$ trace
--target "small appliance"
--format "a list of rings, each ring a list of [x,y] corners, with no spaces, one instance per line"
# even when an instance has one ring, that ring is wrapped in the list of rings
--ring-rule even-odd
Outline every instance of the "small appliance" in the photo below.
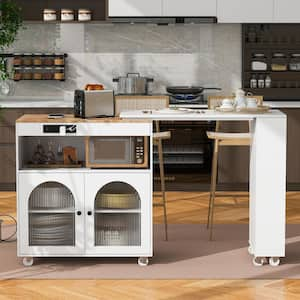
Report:
[[[94,137],[86,137],[86,166],[90,168],[149,168],[149,159],[148,155],[149,149],[149,141],[148,137],[142,136],[104,136]]]
[[[111,90],[76,90],[74,96],[74,116],[76,117],[85,118],[110,117],[114,116],[115,111],[114,106],[114,92]]]

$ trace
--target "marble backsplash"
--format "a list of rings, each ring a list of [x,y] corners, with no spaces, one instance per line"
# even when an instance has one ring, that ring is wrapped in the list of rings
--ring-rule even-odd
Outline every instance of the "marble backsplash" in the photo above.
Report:
[[[209,87],[221,87],[224,94],[231,94],[233,90],[241,86],[241,26],[237,24],[215,24],[175,25],[163,26],[135,24],[43,24],[26,24],[26,28],[19,33],[18,38],[9,51],[16,52],[63,52],[68,53],[65,82],[45,81],[21,81],[13,84],[13,96],[54,97],[71,99],[75,88],[83,88],[86,83],[102,83],[108,88],[113,88],[112,78],[124,75],[129,72],[138,72],[142,75],[154,78],[153,92],[165,93],[165,85],[199,85]]]

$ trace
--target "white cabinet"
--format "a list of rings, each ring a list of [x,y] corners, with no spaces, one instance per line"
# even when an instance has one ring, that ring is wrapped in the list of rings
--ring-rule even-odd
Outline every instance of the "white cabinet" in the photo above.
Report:
[[[108,13],[109,17],[149,17],[162,16],[162,0],[150,0],[152,1],[146,0],[108,0]]]
[[[152,207],[151,174],[149,171],[136,173],[128,172],[111,172],[109,175],[106,171],[90,172],[85,176],[86,206],[86,251],[88,255],[109,256],[140,256],[145,257],[152,256],[152,237],[152,218]]]
[[[219,23],[266,23],[273,22],[273,14],[274,0],[222,0],[218,0],[217,7],[217,17]],[[283,2],[287,2],[292,1],[297,2],[297,0],[280,0]]]
[[[300,21],[300,1],[298,0],[274,0],[274,22],[293,23],[299,23]]]
[[[216,16],[217,10],[217,0],[163,0],[163,16],[177,17],[184,16],[196,17],[201,16],[205,17]]]
[[[65,256],[67,254],[71,256],[84,254],[84,239],[85,235],[84,216],[84,185],[81,183],[85,180],[83,174],[76,174],[41,172],[24,173],[18,175],[18,256]]]

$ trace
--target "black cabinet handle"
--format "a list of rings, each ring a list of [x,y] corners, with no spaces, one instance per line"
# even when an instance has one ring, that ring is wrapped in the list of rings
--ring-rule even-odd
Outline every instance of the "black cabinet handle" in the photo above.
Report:
[[[83,213],[81,211],[77,211],[77,215],[79,216]]]
[[[88,211],[87,213],[90,217],[92,215],[92,211]]]

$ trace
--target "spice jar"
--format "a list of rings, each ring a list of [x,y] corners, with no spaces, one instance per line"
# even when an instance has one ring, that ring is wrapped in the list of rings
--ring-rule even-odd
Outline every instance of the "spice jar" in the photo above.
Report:
[[[36,80],[41,80],[42,78],[42,68],[35,68],[35,70],[33,74],[33,79]]]
[[[251,63],[251,70],[259,71],[263,71],[267,70],[267,66],[265,54],[263,53],[256,53],[254,54],[253,55],[253,59]]]
[[[13,64],[14,66],[18,66],[22,64],[22,58],[21,54],[16,53],[15,55],[14,53]]]
[[[23,59],[22,61],[23,65],[27,66],[32,65],[32,54],[30,53],[26,53],[23,55]]]
[[[46,21],[56,21],[57,17],[56,12],[56,10],[52,9],[44,9],[43,14],[43,20]]]
[[[21,68],[15,68],[14,71],[14,80],[17,81],[21,80],[22,78]]]
[[[42,75],[42,79],[46,80],[50,80],[54,78],[53,77],[52,68],[46,68],[44,73]]]
[[[33,59],[33,64],[34,66],[38,66],[42,65],[42,54],[40,53],[35,53]]]
[[[92,13],[91,10],[87,9],[79,9],[78,12],[78,21],[91,21],[92,17]]]
[[[291,57],[289,65],[289,69],[292,71],[300,71],[300,53],[294,53],[296,54],[292,54]]]
[[[48,66],[52,66],[54,63],[54,55],[50,53],[46,53],[45,56],[46,56],[43,61],[44,65]]]
[[[62,54],[55,54],[54,63],[55,66],[63,66],[64,64],[64,55]]]
[[[64,80],[64,69],[62,68],[57,68],[55,69],[54,78],[56,80]]]
[[[286,61],[286,55],[283,53],[274,53],[272,58],[272,62],[271,67],[272,71],[287,71],[288,65]]]
[[[61,21],[73,21],[74,19],[74,10],[70,9],[62,9],[61,12]]]
[[[30,80],[32,79],[32,75],[31,70],[33,69],[29,68],[25,68],[23,73],[22,74],[22,79],[26,80]]]

